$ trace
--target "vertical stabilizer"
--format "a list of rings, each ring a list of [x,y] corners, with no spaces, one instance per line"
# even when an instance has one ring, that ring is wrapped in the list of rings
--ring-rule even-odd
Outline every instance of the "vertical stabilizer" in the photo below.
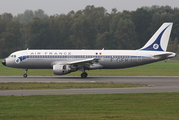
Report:
[[[157,31],[150,39],[140,50],[151,51],[166,51],[167,48],[170,35],[173,23],[163,23],[163,24]]]

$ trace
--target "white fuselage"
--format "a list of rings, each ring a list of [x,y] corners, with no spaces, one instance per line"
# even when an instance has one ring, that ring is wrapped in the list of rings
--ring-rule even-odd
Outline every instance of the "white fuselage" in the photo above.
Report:
[[[68,64],[68,62],[76,61],[93,58],[99,59],[99,61],[96,65],[95,67],[95,64],[87,66],[85,69],[116,69],[130,67],[141,65],[158,61],[168,58],[154,58],[153,56],[163,53],[171,53],[171,52],[146,51],[134,50],[21,50],[23,51],[18,51],[13,53],[7,58],[6,59],[6,66],[16,68],[37,69],[52,69],[54,64],[59,64],[63,65]],[[169,57],[175,56],[175,53],[172,53],[173,54]]]

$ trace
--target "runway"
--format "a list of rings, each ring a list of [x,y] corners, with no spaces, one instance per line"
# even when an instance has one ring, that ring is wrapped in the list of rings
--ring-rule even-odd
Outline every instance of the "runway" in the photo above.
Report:
[[[140,84],[144,84],[148,85],[148,87],[144,87],[126,88],[100,88],[80,89],[59,89],[39,90],[6,90],[0,91],[0,95],[50,95],[69,94],[102,94],[121,93],[146,93],[165,92],[179,92],[179,77],[163,77],[159,76],[155,77],[150,77],[130,76],[132,77],[126,76],[118,76],[110,77],[112,76],[98,77],[90,77],[83,79],[79,77],[68,77],[50,76],[46,76],[42,77],[42,76],[33,77],[31,76],[27,78],[23,78],[22,76],[15,76],[9,77],[3,76],[1,77],[0,78],[0,83],[5,82],[47,82],[45,83],[52,82],[87,82],[91,83],[98,82],[106,82],[121,83]]]

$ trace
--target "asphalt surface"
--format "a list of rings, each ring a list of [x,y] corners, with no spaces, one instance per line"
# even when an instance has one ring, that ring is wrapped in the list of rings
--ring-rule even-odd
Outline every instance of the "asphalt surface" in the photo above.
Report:
[[[5,83],[10,82],[42,82],[46,83],[51,82],[87,82],[91,83],[100,82],[105,82],[122,83],[139,84],[143,84],[148,85],[148,87],[144,87],[126,88],[104,88],[76,89],[58,89],[38,90],[6,90],[0,91],[0,95],[48,95],[70,94],[100,94],[119,93],[146,93],[165,92],[179,92],[179,77],[160,77],[162,76],[154,77],[138,77],[134,76],[128,77],[129,76],[124,76],[106,77],[108,76],[102,77],[90,77],[83,79],[79,77],[70,77],[48,76],[44,77],[40,76],[36,77],[32,77],[24,78],[20,76],[14,76],[10,77],[4,76],[5,77],[0,77],[0,83],[5,82]]]

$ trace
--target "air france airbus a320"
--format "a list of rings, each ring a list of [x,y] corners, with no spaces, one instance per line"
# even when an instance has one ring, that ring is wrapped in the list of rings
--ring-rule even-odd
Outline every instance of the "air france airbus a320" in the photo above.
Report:
[[[27,76],[27,70],[30,69],[53,69],[54,74],[57,75],[64,75],[78,70],[82,71],[81,77],[86,79],[87,75],[88,74],[84,71],[86,70],[99,69],[116,69],[132,67],[142,65],[159,61],[174,57],[176,56],[176,54],[172,52],[166,52],[170,35],[173,23],[164,23],[151,38],[141,49],[135,50],[103,50],[105,49],[99,50],[27,50],[23,50],[12,53],[9,57],[5,58],[2,62],[3,65],[6,66],[14,68],[21,68],[25,69],[25,74],[23,75],[25,79]]]

